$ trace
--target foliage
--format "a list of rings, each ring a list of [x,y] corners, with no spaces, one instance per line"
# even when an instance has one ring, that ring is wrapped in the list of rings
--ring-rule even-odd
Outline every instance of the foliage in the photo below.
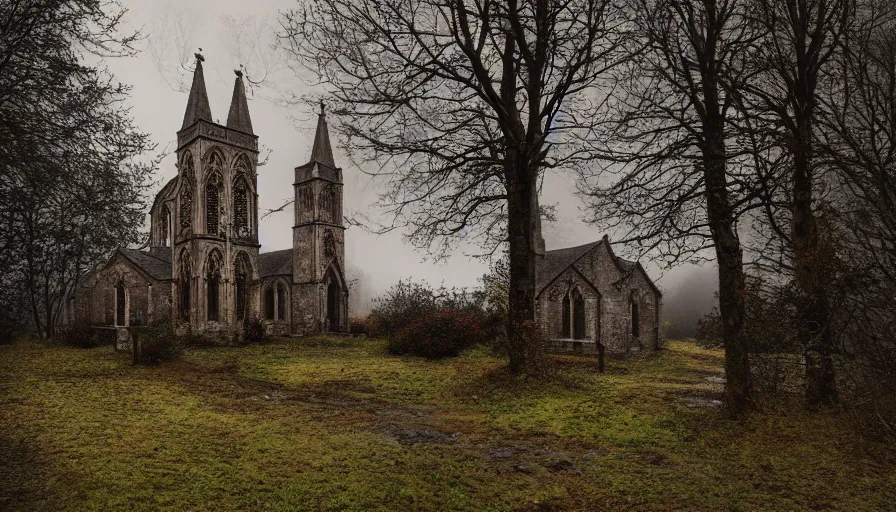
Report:
[[[174,335],[170,328],[146,327],[131,328],[134,346],[133,355],[133,363],[139,365],[151,365],[174,361],[181,358],[184,350],[184,340]]]
[[[460,288],[448,288],[442,285],[436,289],[424,281],[416,282],[409,279],[400,281],[381,296],[374,299],[374,306],[367,319],[367,327],[371,336],[378,337],[393,337],[412,321],[426,317],[441,309],[451,309],[484,316],[483,295]]]
[[[388,349],[390,353],[404,355],[404,354],[421,356],[432,359],[456,356],[463,350],[480,342],[482,338],[482,330],[478,318],[473,314],[448,307],[437,309],[410,322],[389,339]]]
[[[255,343],[255,344],[264,342],[266,331],[265,326],[257,314],[245,320],[243,328],[243,341],[246,343]]]
[[[97,57],[132,55],[138,34],[120,33],[125,10],[117,0],[29,0],[0,3],[0,145],[0,266],[0,310],[18,308],[17,301],[25,306],[15,319],[19,325],[47,337],[55,333],[66,294],[86,270],[105,259],[113,247],[141,242],[144,200],[156,162],[143,162],[139,158],[154,147],[148,136],[135,129],[125,103],[130,89],[115,80]]]
[[[350,333],[354,334],[358,334],[365,335],[369,334],[369,330],[370,320],[368,315],[364,317],[357,317],[351,318],[349,322],[350,326]]]
[[[793,285],[771,287],[765,285],[761,279],[752,278],[748,280],[748,288],[743,292],[745,300],[745,335],[749,341],[749,350],[751,354],[801,353],[802,348],[799,344],[795,331],[798,320],[801,299],[797,288]],[[705,348],[722,348],[722,320],[716,307],[710,312],[699,319],[697,324],[696,343]]]

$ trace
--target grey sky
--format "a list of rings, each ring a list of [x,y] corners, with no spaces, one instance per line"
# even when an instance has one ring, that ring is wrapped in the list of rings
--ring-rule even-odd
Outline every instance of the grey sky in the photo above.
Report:
[[[203,47],[206,82],[213,118],[226,120],[234,79],[233,71],[242,63],[248,67],[249,77],[260,76],[259,51],[267,58],[274,58],[269,50],[257,47],[254,59],[247,48],[236,49],[228,23],[249,22],[242,28],[256,29],[266,20],[271,26],[265,32],[269,35],[275,27],[277,12],[299,4],[294,0],[164,0],[158,1],[126,0],[130,12],[126,21],[131,27],[141,27],[147,33],[146,50],[135,58],[110,60],[107,64],[118,80],[133,86],[130,102],[133,116],[140,129],[151,134],[158,147],[173,150],[176,132],[181,126],[187,95],[177,87],[190,81],[190,73],[179,66],[181,58],[191,69],[192,53]],[[308,161],[316,119],[312,109],[302,104],[285,105],[275,99],[287,94],[299,97],[311,91],[310,76],[304,79],[281,63],[248,100],[252,123],[261,145],[271,150],[267,164],[258,171],[259,201],[261,211],[279,206],[292,195],[293,168]],[[349,265],[364,270],[374,290],[383,290],[404,276],[448,285],[476,286],[478,277],[486,271],[486,264],[465,255],[463,250],[458,250],[442,263],[424,261],[424,254],[403,242],[399,233],[377,236],[353,227],[346,232],[346,257]],[[572,177],[553,174],[547,176],[541,202],[545,204],[557,204],[558,222],[545,225],[544,235],[548,249],[579,245],[599,238],[604,234],[581,222],[581,202],[574,195]],[[369,206],[376,198],[377,184],[350,165],[350,161],[335,148],[337,164],[343,167],[345,181],[344,202],[347,213],[357,211],[375,215]],[[292,206],[259,222],[262,252],[292,247]],[[651,262],[642,262],[664,290],[670,290],[689,280],[690,271],[676,270],[662,274]],[[161,166],[158,188],[176,174],[173,155],[169,155]],[[259,38],[243,33],[247,41]]]

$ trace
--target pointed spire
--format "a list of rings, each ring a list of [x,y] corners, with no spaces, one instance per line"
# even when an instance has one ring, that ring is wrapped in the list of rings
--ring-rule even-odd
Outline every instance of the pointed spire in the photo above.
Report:
[[[321,101],[319,118],[310,160],[311,163],[316,162],[327,166],[334,169],[336,168],[329,137],[325,114],[325,110],[323,102]]]
[[[182,129],[189,127],[201,119],[211,122],[212,120],[207,93],[206,90],[202,65],[204,58],[200,53],[196,53],[196,66],[194,73],[193,80],[183,121]]]
[[[253,133],[252,127],[243,80],[243,74],[241,70],[235,70],[236,77],[231,104],[227,120],[227,127],[248,133]]]

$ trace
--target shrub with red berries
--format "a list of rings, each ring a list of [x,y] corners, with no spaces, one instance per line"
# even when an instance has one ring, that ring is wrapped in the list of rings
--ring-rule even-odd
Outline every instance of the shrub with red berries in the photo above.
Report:
[[[456,356],[463,350],[481,342],[483,336],[482,327],[479,320],[475,314],[452,308],[447,307],[433,310],[426,314],[412,320],[395,335],[390,338],[388,349],[389,353],[415,355],[433,359]]]

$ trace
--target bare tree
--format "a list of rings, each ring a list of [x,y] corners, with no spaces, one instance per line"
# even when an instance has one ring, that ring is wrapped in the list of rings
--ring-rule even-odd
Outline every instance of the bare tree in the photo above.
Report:
[[[840,277],[835,294],[845,302],[835,317],[839,331],[846,331],[841,349],[847,358],[853,393],[852,406],[871,410],[876,423],[891,436],[896,435],[893,394],[896,383],[893,373],[896,363],[896,308],[892,297],[896,296],[896,6],[890,2],[874,0],[860,4],[855,21],[843,39],[843,51],[839,53],[819,96],[819,147],[823,163],[835,171],[832,204],[834,213],[832,223],[836,226]]]
[[[758,46],[757,62],[765,66],[765,71],[746,88],[749,102],[764,119],[763,124],[785,157],[781,166],[786,171],[779,176],[787,186],[787,199],[782,206],[771,211],[770,218],[789,219],[790,230],[778,229],[778,233],[792,252],[795,278],[805,296],[798,334],[806,356],[807,399],[812,405],[837,402],[837,392],[833,360],[834,338],[831,327],[831,307],[827,289],[829,253],[824,248],[816,211],[820,163],[816,150],[819,84],[841,46],[842,38],[852,20],[854,0],[755,0],[753,14],[755,21],[766,33]]]
[[[660,254],[668,264],[699,256],[704,249],[713,248],[718,266],[720,311],[723,321],[727,406],[736,415],[748,409],[751,389],[747,340],[744,336],[745,294],[744,262],[737,221],[755,202],[753,167],[749,165],[748,147],[738,142],[742,130],[737,91],[751,78],[749,60],[757,35],[749,21],[746,0],[704,0],[693,2],[674,0],[631,0],[626,4],[635,15],[637,57],[620,70],[606,133],[595,139],[606,144],[598,150],[604,164],[598,167],[597,186],[588,178],[584,190],[593,213],[591,221],[624,232],[621,242],[636,242],[644,253]]]
[[[407,228],[410,242],[439,254],[462,234],[479,240],[491,253],[505,242],[509,248],[511,283],[508,351],[511,371],[518,372],[525,366],[527,346],[525,331],[534,321],[535,271],[536,257],[543,249],[539,231],[538,181],[543,170],[574,167],[588,156],[586,141],[600,121],[599,110],[606,71],[626,56],[621,45],[627,22],[610,0],[524,0],[467,2],[463,0],[316,0],[303,9],[286,12],[282,18],[283,38],[293,59],[308,66],[323,82],[348,153],[389,183],[380,203],[393,220],[386,229]]]

